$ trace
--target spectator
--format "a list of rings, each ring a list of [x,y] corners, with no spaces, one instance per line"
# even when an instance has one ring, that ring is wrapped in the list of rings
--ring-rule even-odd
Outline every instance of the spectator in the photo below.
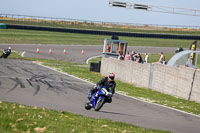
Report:
[[[108,43],[107,46],[107,52],[110,52],[110,47]]]
[[[165,64],[166,62],[165,61],[165,57],[163,53],[164,52],[160,52],[159,64],[160,63]]]
[[[135,51],[132,51],[131,58],[132,61],[135,61],[134,56],[136,54]]]
[[[124,60],[124,57],[122,52],[120,50],[118,54],[118,59],[120,60]]]
[[[131,60],[131,57],[128,51],[127,54],[125,56],[125,60]]]
[[[143,63],[143,60],[141,55],[140,54],[139,52],[138,54],[139,59],[138,63]]]
[[[134,55],[135,61],[133,62],[138,63],[143,63],[143,60],[140,54],[141,53],[138,53]]]
[[[188,57],[188,61],[187,61],[185,66],[188,67],[190,67],[196,69],[196,68],[191,61],[190,57],[189,59]]]
[[[11,53],[11,47],[8,47],[8,49],[4,49],[3,52],[3,53],[0,57],[1,58],[5,58],[6,59]]]
[[[145,62],[148,63],[149,63],[149,56],[146,52],[145,54]]]

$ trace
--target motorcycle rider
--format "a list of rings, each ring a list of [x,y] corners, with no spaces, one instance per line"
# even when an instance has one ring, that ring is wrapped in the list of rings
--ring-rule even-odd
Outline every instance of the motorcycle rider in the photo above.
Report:
[[[100,80],[89,92],[89,97],[88,97],[90,101],[92,95],[96,92],[100,90],[100,89],[104,87],[106,88],[108,92],[112,93],[113,94],[109,97],[108,98],[107,102],[110,103],[112,102],[112,96],[115,92],[115,90],[116,84],[114,80],[115,76],[116,75],[112,72],[110,72],[108,76],[109,77],[105,77]]]
[[[3,52],[3,53],[0,57],[1,58],[5,58],[6,59],[11,53],[11,47],[8,47],[8,49],[4,49]]]

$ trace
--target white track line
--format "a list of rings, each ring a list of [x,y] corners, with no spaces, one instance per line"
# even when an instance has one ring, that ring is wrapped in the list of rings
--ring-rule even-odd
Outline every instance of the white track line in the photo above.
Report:
[[[179,112],[189,115],[194,116],[200,118],[200,115],[197,115],[190,113],[180,110],[173,108],[158,104],[149,102],[139,99],[126,95],[118,92],[116,92],[116,93],[130,98],[138,101],[154,105],[162,107],[173,110]],[[73,75],[71,75],[67,73],[62,72],[50,67],[46,66],[43,65],[36,62],[32,62],[36,64],[52,70],[63,74],[69,76],[80,80],[86,82],[90,84],[95,85],[95,84],[83,79],[76,77]]]
[[[23,52],[22,52],[21,56],[24,57],[24,54],[27,52],[25,51]]]
[[[80,80],[86,82],[90,84],[94,85],[96,85],[88,81],[74,76],[75,75],[70,75],[70,74],[59,71],[57,69],[46,66],[39,63],[33,61],[33,63],[34,63],[41,66],[52,70],[60,73],[66,75]]]
[[[88,61],[94,58],[101,57],[103,55],[99,55],[91,57],[86,60],[86,64],[88,64],[90,62]]]

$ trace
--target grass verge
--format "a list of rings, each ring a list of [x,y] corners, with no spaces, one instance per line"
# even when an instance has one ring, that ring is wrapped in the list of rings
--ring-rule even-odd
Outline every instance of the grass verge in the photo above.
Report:
[[[79,115],[66,112],[62,112],[53,110],[49,110],[44,108],[30,107],[12,103],[2,102],[0,100],[0,132],[3,133],[7,133],[11,132],[16,133],[31,133],[29,132],[41,133],[45,132],[46,133],[86,133],[84,132],[91,133],[103,133],[101,132],[108,133],[112,132],[115,133],[166,133],[166,131],[163,131],[146,129],[138,127],[128,124],[117,122],[112,122],[111,120],[105,119],[98,119],[90,118]]]
[[[103,46],[104,39],[107,38],[111,38],[111,36],[101,35],[90,35],[82,34],[64,33],[58,32],[38,31],[24,30],[4,29],[0,29],[0,43],[15,44],[58,44],[85,45],[101,45]],[[181,47],[188,48],[193,41],[194,40],[190,40],[170,39],[166,39],[150,38],[146,38],[126,37],[121,37],[118,39],[128,41],[128,45],[131,46],[144,46],[165,47],[177,47],[175,48]]]

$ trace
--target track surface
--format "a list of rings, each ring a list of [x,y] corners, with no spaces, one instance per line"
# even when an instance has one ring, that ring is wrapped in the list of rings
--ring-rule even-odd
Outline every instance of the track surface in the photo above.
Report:
[[[147,128],[157,129],[168,130],[178,133],[199,133],[200,129],[199,122],[200,124],[200,117],[195,116],[187,114],[173,110],[163,107],[151,104],[142,102],[137,100],[117,94],[114,95],[112,104],[106,104],[98,113],[92,110],[88,111],[83,108],[84,104],[86,100],[87,93],[89,88],[93,86],[89,83],[83,81],[60,73],[49,69],[31,62],[8,59],[0,59],[0,100],[5,101],[14,102],[22,104],[35,106],[67,111],[92,117],[99,118],[108,118],[117,121],[125,122]],[[79,58],[81,50],[76,50],[80,52],[78,56]],[[21,48],[21,52],[25,50]],[[85,60],[87,58],[81,58]]]

